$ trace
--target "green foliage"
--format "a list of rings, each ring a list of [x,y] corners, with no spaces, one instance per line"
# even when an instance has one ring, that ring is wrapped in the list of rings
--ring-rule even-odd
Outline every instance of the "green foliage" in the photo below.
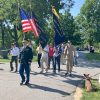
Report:
[[[11,44],[11,42],[15,42],[20,46],[21,46],[21,42],[23,38],[24,34],[22,33],[21,22],[19,11],[20,6],[21,7],[27,12],[30,14],[32,14],[32,10],[34,12],[37,17],[38,21],[40,24],[45,33],[47,33],[50,38],[49,42],[53,42],[53,33],[54,35],[52,20],[51,6],[54,5],[56,8],[58,13],[60,11],[58,10],[64,9],[65,5],[68,5],[65,7],[69,9],[74,5],[73,0],[68,0],[68,2],[66,2],[62,0],[56,0],[58,1],[52,0],[0,0],[0,45],[9,48]],[[35,41],[35,42],[37,45],[39,40],[34,37],[32,32],[28,32],[27,34],[26,32],[26,37],[30,38],[30,39]]]
[[[71,40],[73,40],[73,36],[75,29],[74,21],[73,17],[69,12],[65,12],[63,16],[62,14],[61,20],[61,24],[63,32],[64,33],[66,37],[64,38],[66,38],[66,42],[69,40],[73,41]]]
[[[98,80],[94,80],[94,79],[90,82],[92,82],[93,87],[95,90],[91,92],[86,92],[84,88],[83,91],[82,93],[83,95],[81,99],[82,100],[99,100],[100,98],[100,83],[99,85]]]
[[[100,41],[100,0],[86,0],[85,3],[81,9],[80,13],[76,18],[77,23],[79,28],[80,29],[76,31],[80,32],[82,38],[85,44],[86,43],[88,42],[90,44],[99,43]]]
[[[96,53],[90,53],[86,54],[86,58],[91,61],[95,60],[100,61],[100,53],[98,52],[94,52]]]

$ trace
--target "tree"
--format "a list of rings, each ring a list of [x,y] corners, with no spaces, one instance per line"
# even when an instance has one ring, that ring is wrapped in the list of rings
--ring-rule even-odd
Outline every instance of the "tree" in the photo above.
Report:
[[[22,35],[21,22],[19,11],[20,6],[21,7],[27,12],[31,15],[33,10],[36,15],[40,24],[41,24],[42,29],[45,30],[46,33],[49,34],[51,41],[52,39],[51,43],[53,40],[52,36],[53,36],[52,24],[50,24],[47,22],[51,21],[49,22],[51,23],[52,19],[50,18],[52,17],[51,10],[51,5],[55,5],[56,8],[58,12],[62,9],[65,9],[65,5],[71,5],[66,7],[70,9],[71,8],[73,4],[72,0],[67,0],[71,2],[65,2],[66,0],[63,3],[62,1],[64,0],[56,0],[58,1],[54,0],[0,0],[0,31],[1,35],[0,33],[0,38],[2,41],[2,45],[3,45],[8,46],[6,47],[10,46],[10,43],[14,41],[17,43],[21,41],[22,39],[23,33]],[[30,32],[27,32],[29,33],[25,36],[31,37],[31,39],[33,39],[37,41],[38,41],[38,40],[34,38],[35,37],[31,35],[34,33]],[[37,43],[39,42],[35,42]]]
[[[73,42],[74,43],[75,42],[74,39],[73,34],[74,36],[75,28],[74,19],[72,15],[68,12],[65,12],[63,16],[62,14],[61,21],[60,20],[61,24],[62,28],[61,26],[62,29],[64,34],[65,34],[65,38],[66,42],[69,40]]]
[[[96,43],[94,42],[99,43],[100,41],[100,0],[86,0],[82,8],[81,7],[81,11],[79,15],[78,15],[76,19],[79,27],[80,27],[80,32],[82,36],[82,38],[86,44],[87,42],[91,44]]]

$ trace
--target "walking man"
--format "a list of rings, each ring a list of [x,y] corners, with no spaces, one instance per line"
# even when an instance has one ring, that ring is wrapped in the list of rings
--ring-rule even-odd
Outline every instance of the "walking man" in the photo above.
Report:
[[[56,73],[56,65],[58,65],[58,72],[60,72],[60,65],[61,53],[61,48],[62,47],[59,46],[55,47],[54,52],[54,65],[53,72]]]
[[[64,51],[64,44],[62,42],[61,47],[61,64],[64,65],[65,64],[65,60]]]
[[[66,76],[69,72],[70,77],[71,75],[72,70],[73,66],[73,63],[75,54],[75,50],[70,41],[69,40],[65,48],[64,53],[66,55],[67,63],[66,65],[67,71],[65,75]]]
[[[9,71],[13,71],[14,70],[13,63],[15,60],[15,69],[16,67],[15,72],[17,72],[18,68],[18,60],[19,52],[19,48],[15,46],[17,45],[14,43],[12,43],[11,46],[11,50],[10,51],[11,57],[10,66],[11,70]]]
[[[42,48],[42,54],[41,59],[40,63],[41,61],[41,72],[39,73],[43,73],[44,69],[44,61],[46,66],[45,70],[47,73],[48,69],[48,58],[49,46],[47,44],[43,50]]]
[[[40,62],[40,61],[42,54],[42,47],[40,43],[36,50],[37,52],[38,65],[38,69],[39,68],[41,67]]]
[[[20,53],[19,60],[20,64],[20,68],[19,72],[21,77],[21,81],[20,85],[23,85],[24,81],[26,86],[29,82],[30,80],[30,65],[32,61],[33,56],[32,47],[31,49],[28,45],[28,40],[23,40],[23,45],[22,49]],[[24,70],[26,74],[26,79],[24,75],[24,74]]]

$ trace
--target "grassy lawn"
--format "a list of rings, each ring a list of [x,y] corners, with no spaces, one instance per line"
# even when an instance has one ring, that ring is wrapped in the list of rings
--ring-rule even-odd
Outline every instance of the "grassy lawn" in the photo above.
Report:
[[[0,58],[0,62],[10,62],[10,56],[9,59],[4,59]],[[32,61],[35,62],[37,61],[37,56],[34,56]]]
[[[96,53],[98,52],[94,53],[90,53],[86,54],[86,58],[91,61],[95,60],[100,61],[100,53]]]
[[[83,91],[82,95],[84,96],[80,99],[83,100],[100,100],[100,85],[97,80],[92,80],[92,84],[93,86],[96,90],[97,91],[87,92],[86,93],[85,89],[82,89]]]

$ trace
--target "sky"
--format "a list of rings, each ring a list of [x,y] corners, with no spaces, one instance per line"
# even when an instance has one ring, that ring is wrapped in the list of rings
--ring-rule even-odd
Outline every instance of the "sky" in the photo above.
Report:
[[[71,8],[71,13],[74,17],[78,15],[83,4],[84,4],[85,0],[74,0],[75,2],[75,3],[72,9]]]

